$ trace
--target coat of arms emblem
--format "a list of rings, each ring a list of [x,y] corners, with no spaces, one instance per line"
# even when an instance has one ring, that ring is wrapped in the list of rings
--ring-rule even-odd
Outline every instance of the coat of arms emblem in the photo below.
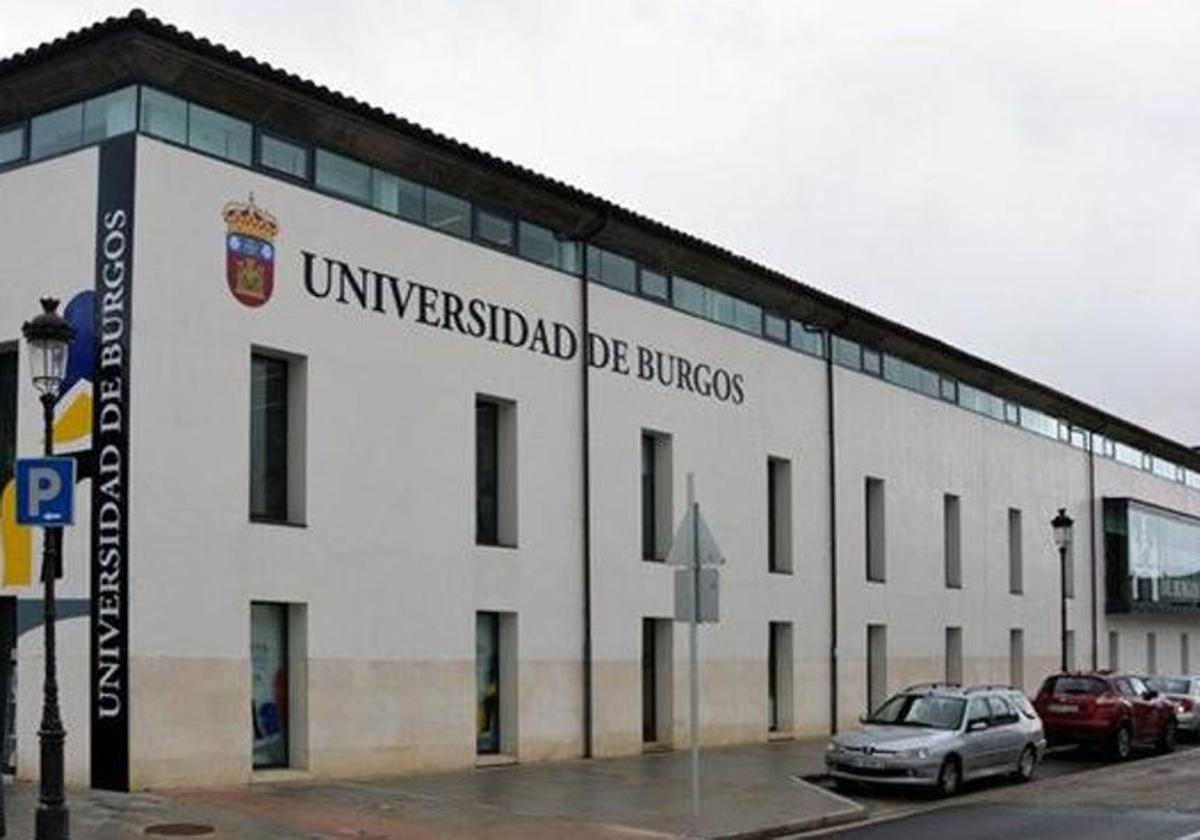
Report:
[[[274,241],[278,231],[278,225],[274,216],[256,205],[252,193],[247,202],[231,202],[226,204],[222,215],[227,225],[226,246],[227,281],[230,291],[239,302],[250,307],[259,307],[269,300],[273,291],[275,246]]]

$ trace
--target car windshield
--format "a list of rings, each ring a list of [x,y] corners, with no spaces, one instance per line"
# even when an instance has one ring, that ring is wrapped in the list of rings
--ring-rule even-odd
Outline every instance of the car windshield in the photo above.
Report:
[[[1061,676],[1049,678],[1044,689],[1050,694],[1073,694],[1096,695],[1103,694],[1107,688],[1102,681],[1088,677]]]
[[[1180,678],[1156,677],[1151,677],[1146,680],[1146,684],[1151,689],[1166,694],[1180,694],[1185,695],[1190,693],[1190,683],[1188,679]]]
[[[876,710],[865,722],[876,724],[915,726],[943,729],[956,729],[960,726],[966,702],[961,698],[926,695],[901,694],[891,698]]]

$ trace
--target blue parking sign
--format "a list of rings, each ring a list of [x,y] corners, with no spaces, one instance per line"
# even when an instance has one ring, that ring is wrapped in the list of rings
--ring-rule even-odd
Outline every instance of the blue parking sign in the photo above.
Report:
[[[45,457],[18,459],[15,465],[17,516],[17,524],[49,527],[72,525],[74,520],[75,459],[69,458]]]

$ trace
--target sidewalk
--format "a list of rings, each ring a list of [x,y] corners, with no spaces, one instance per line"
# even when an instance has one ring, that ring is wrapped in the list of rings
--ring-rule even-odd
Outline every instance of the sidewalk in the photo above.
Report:
[[[688,835],[689,769],[687,750],[626,758],[502,767],[423,776],[376,779],[277,782],[211,790],[122,795],[88,791],[69,792],[73,838],[123,839],[148,836],[146,828],[178,823],[213,827],[202,836],[248,840],[271,838],[342,838],[414,840],[437,838],[569,838],[577,840]],[[700,834],[705,837],[768,837],[859,818],[866,814],[859,806],[796,777],[821,771],[823,741],[799,741],[705,750],[702,754],[702,806]],[[8,838],[31,838],[37,787],[23,783],[8,788]]]

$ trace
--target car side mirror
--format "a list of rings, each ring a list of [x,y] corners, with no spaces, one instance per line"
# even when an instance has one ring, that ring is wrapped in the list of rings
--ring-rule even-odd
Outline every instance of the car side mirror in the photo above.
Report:
[[[1152,700],[1156,699],[1159,695],[1158,691],[1152,690],[1147,690],[1143,696],[1147,700]]]
[[[968,732],[973,732],[985,730],[988,726],[988,721],[984,719],[977,719],[969,722],[968,727]]]

